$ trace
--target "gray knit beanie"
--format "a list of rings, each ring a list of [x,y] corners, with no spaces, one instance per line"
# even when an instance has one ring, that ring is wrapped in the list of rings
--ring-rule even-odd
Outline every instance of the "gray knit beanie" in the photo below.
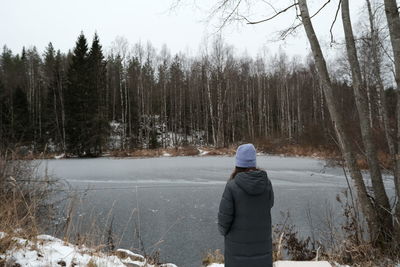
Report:
[[[239,146],[236,152],[236,167],[247,168],[256,167],[256,150],[253,144],[244,144]]]

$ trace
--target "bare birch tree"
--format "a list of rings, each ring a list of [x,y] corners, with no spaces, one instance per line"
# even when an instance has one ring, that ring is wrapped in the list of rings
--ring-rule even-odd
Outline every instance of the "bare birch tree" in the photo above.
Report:
[[[350,17],[349,4],[348,0],[342,0],[342,4],[341,8],[346,47],[352,75],[352,84],[355,96],[363,142],[365,148],[367,160],[369,167],[373,190],[375,198],[378,217],[382,221],[381,226],[381,232],[385,235],[383,240],[391,241],[393,225],[392,227],[391,209],[387,195],[384,187],[379,162],[377,156],[377,151],[374,143],[370,120],[368,113],[368,102],[365,88],[363,88],[362,76],[355,43]]]
[[[395,187],[398,201],[397,202],[395,214],[395,226],[398,239],[400,236],[400,200],[399,202],[400,195],[400,154],[400,123],[400,22],[399,11],[396,0],[384,0],[385,11],[389,30],[390,38],[392,46],[393,56],[395,68],[395,79],[397,87],[396,93],[397,97],[396,115],[397,123],[397,139],[396,164]]]

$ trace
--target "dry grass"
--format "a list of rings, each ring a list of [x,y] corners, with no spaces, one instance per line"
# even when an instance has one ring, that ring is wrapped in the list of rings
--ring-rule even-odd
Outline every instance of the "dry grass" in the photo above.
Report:
[[[87,267],[97,267],[97,265],[92,259],[88,262]]]
[[[382,151],[379,151],[378,154],[378,159],[382,168],[387,169],[393,169],[393,161],[390,155],[391,154],[386,153]],[[365,155],[360,155],[357,160],[357,162],[360,168],[363,169],[367,169],[369,168],[368,165]]]
[[[185,147],[181,147],[161,149],[162,148],[156,149],[143,149],[116,151],[111,151],[110,154],[111,157],[124,157],[145,158],[158,157],[163,156],[167,154],[170,156],[195,156],[199,154],[199,150],[195,147],[191,146],[187,146]]]
[[[53,192],[56,192],[57,188],[55,185],[55,181],[46,176],[39,180],[35,176],[35,167],[26,162],[13,160],[6,160],[4,157],[0,159],[0,231],[6,233],[7,237],[0,239],[0,252],[4,252],[15,245],[11,238],[16,236],[27,239],[31,239],[36,236],[39,232],[43,230],[41,226],[44,221],[52,220],[53,212],[53,202],[49,200]]]
[[[208,151],[208,154],[206,155],[212,156],[227,155],[231,156],[235,155],[236,151],[236,147],[232,146],[231,147],[223,148],[219,148],[207,147],[203,149],[206,151]]]
[[[329,145],[315,145],[301,144],[291,143],[286,140],[281,140],[278,139],[274,140],[260,140],[255,143],[256,146],[259,151],[270,154],[275,154],[289,156],[295,156],[314,157],[327,159],[328,158],[340,158],[341,156],[340,152],[335,146]]]
[[[220,263],[220,264],[224,263],[224,256],[219,249],[216,250],[212,252],[210,251],[209,250],[203,258],[202,261],[202,266],[207,266],[213,263]]]

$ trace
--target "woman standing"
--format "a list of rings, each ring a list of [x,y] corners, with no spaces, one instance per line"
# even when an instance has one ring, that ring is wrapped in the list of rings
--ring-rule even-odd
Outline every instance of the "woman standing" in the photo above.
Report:
[[[238,147],[236,154],[236,167],[229,180],[226,185],[220,204],[218,216],[218,228],[220,232],[225,238],[225,267],[272,267],[272,241],[271,218],[270,211],[274,203],[274,196],[272,186],[266,172],[256,168],[256,152],[255,147],[251,144],[245,144]]]

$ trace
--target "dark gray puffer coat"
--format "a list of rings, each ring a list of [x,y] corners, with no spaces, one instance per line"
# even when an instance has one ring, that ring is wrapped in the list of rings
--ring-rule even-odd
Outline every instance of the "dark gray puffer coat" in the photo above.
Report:
[[[238,173],[234,179],[227,182],[220,204],[218,216],[218,228],[220,232],[225,238],[225,267],[272,267],[272,247],[271,216],[270,211],[274,203],[274,196],[272,186],[266,172],[261,170],[245,172]]]

